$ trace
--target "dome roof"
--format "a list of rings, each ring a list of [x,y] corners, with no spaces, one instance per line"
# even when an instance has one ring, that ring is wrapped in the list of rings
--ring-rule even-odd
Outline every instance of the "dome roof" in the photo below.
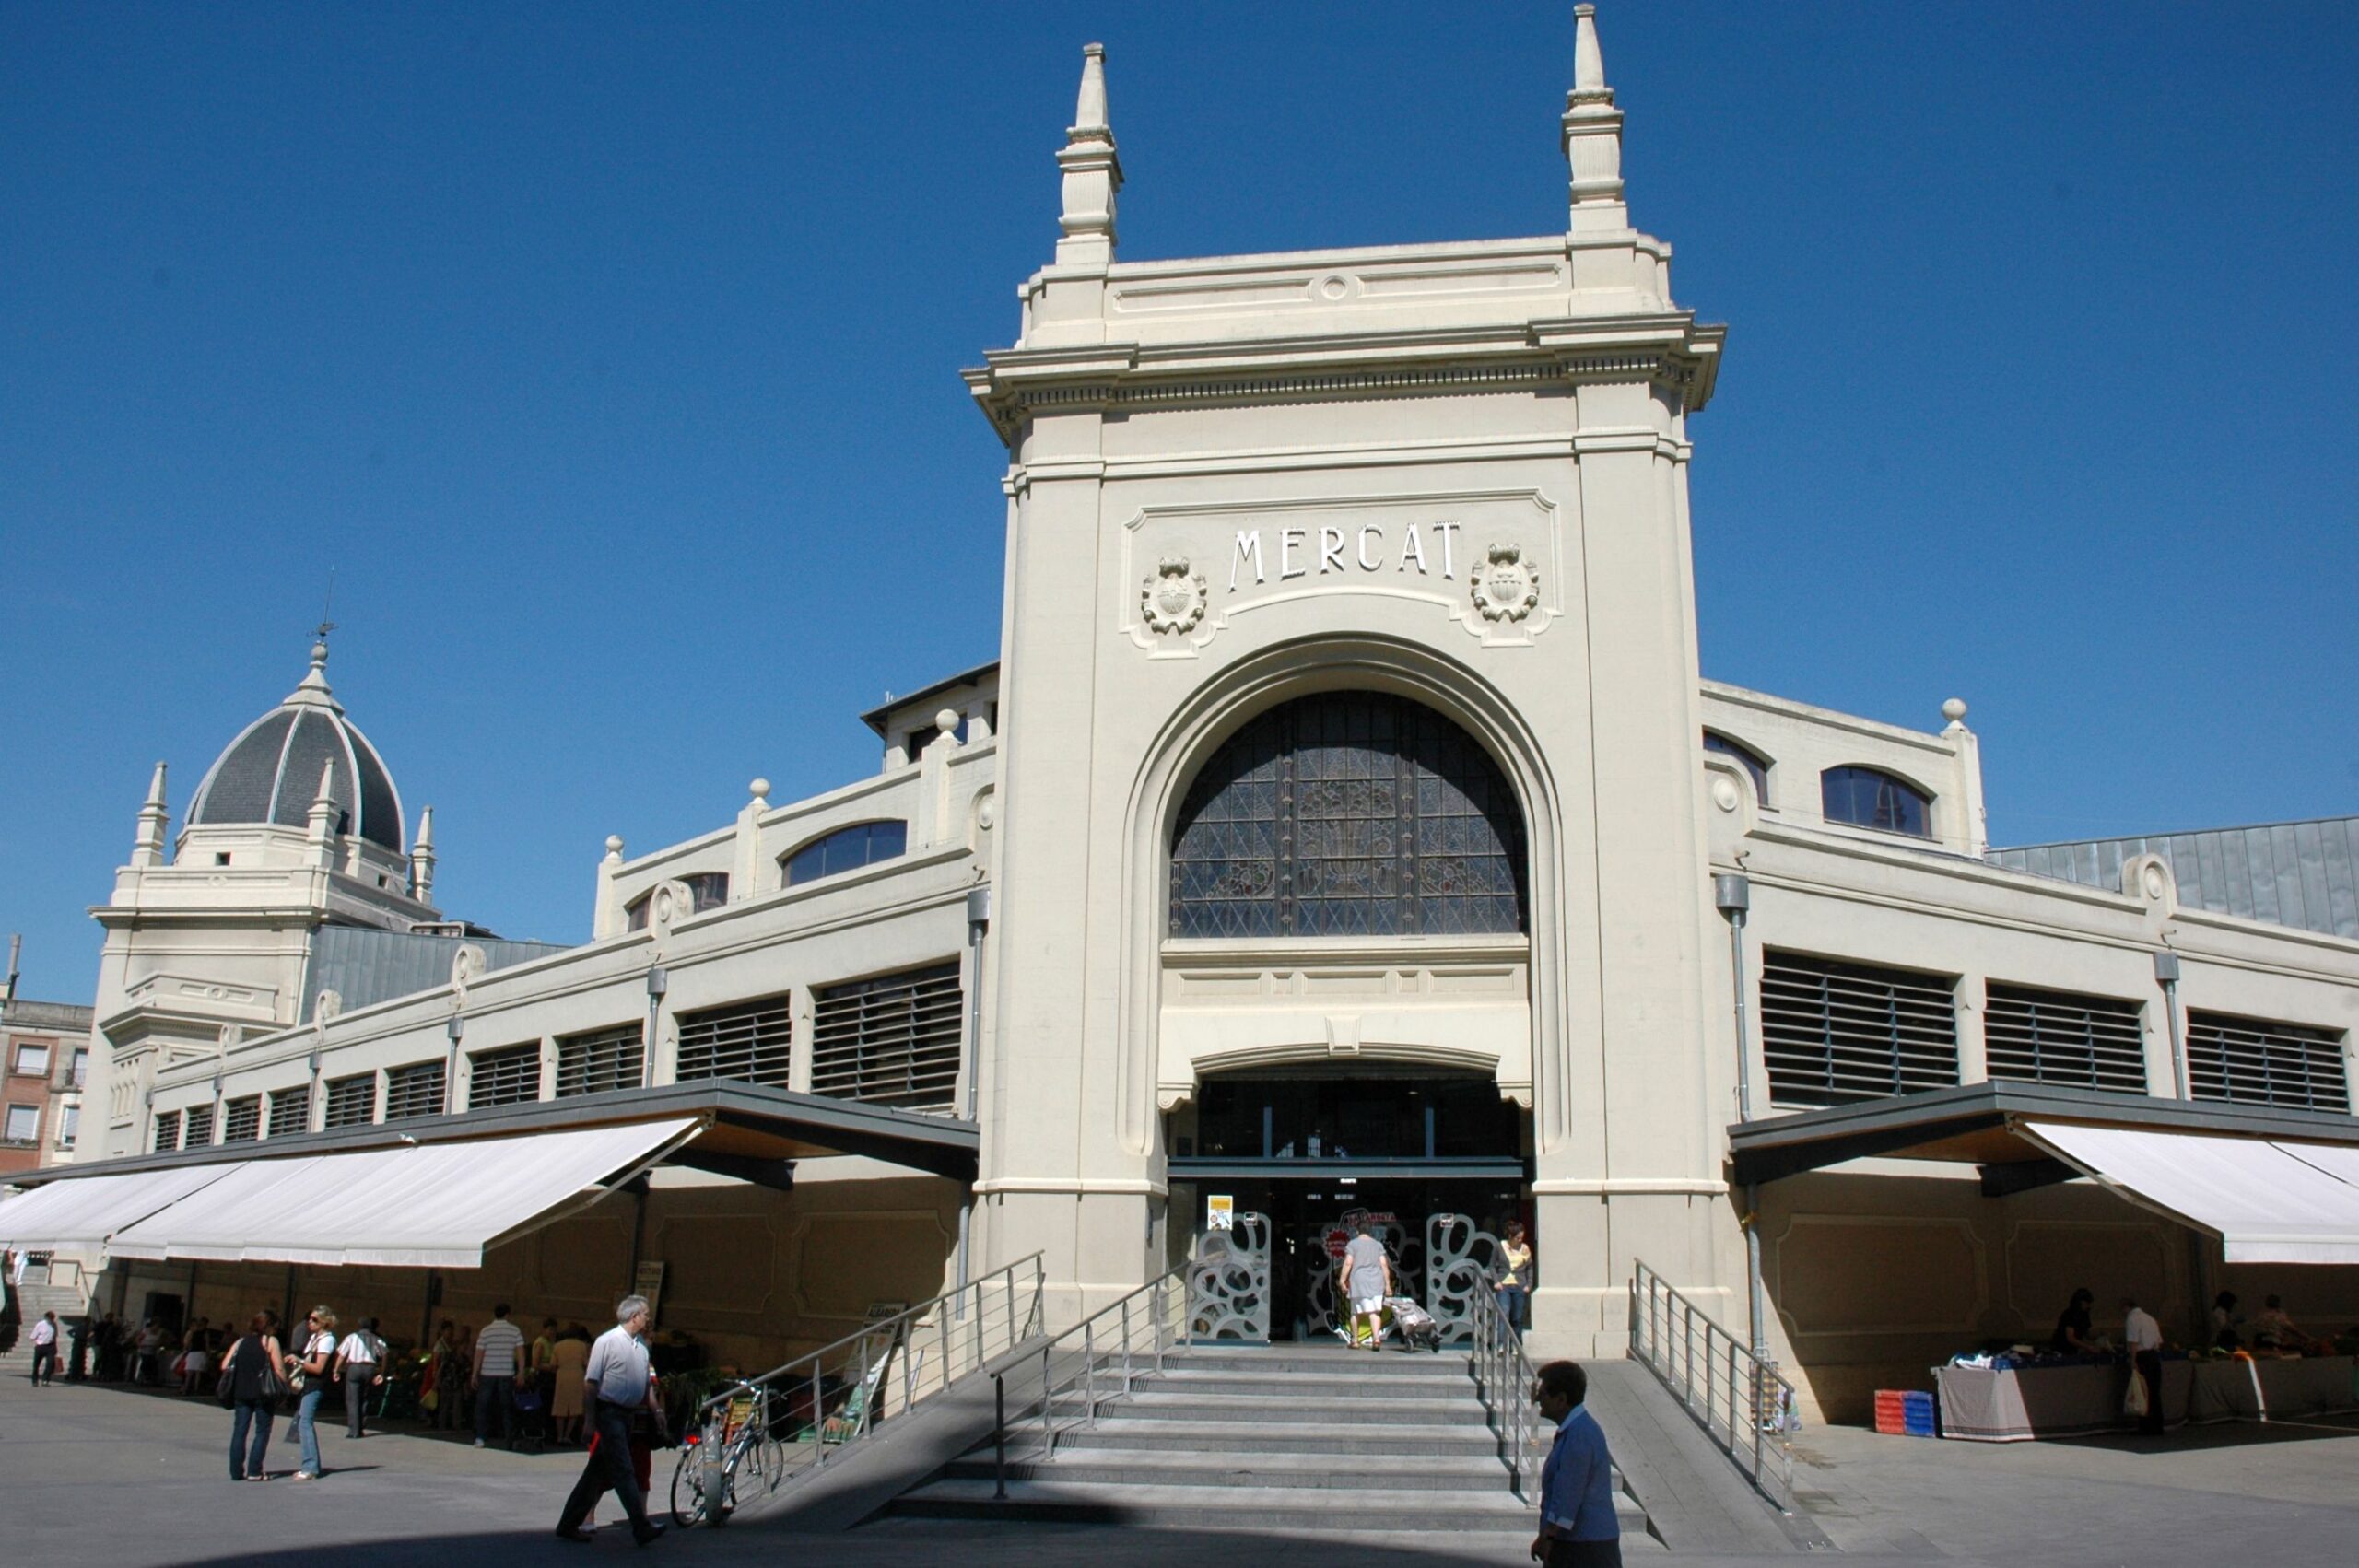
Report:
[[[277,707],[247,726],[213,764],[195,792],[186,818],[188,825],[274,825],[301,828],[319,792],[323,771],[332,769],[331,794],[344,809],[338,828],[399,854],[404,847],[404,822],[398,795],[383,761],[334,698],[323,672],[328,650],[323,643],[313,646],[311,670],[299,687]]]

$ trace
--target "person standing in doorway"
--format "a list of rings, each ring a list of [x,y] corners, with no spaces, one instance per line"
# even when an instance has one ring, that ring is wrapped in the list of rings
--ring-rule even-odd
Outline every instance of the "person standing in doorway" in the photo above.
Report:
[[[377,1321],[372,1317],[361,1317],[356,1329],[337,1346],[335,1380],[341,1381],[347,1421],[346,1437],[355,1441],[364,1436],[365,1408],[373,1391],[384,1383],[383,1367],[386,1345],[376,1334]]]
[[[632,1465],[629,1425],[633,1412],[650,1404],[652,1377],[645,1335],[652,1319],[647,1298],[634,1294],[621,1299],[616,1308],[616,1324],[593,1344],[585,1369],[583,1388],[593,1436],[591,1451],[584,1469],[562,1508],[555,1534],[568,1541],[585,1542],[593,1539],[579,1527],[603,1493],[611,1490],[622,1500],[635,1539],[643,1546],[663,1535],[663,1527],[650,1520]],[[660,1429],[663,1419],[660,1406],[654,1412]]]
[[[33,1324],[29,1334],[32,1352],[31,1382],[34,1387],[41,1387],[45,1383],[53,1385],[56,1368],[58,1328],[55,1312],[48,1311]]]
[[[2138,1426],[2142,1434],[2161,1434],[2165,1429],[2163,1407],[2162,1350],[2165,1340],[2157,1320],[2140,1306],[2134,1297],[2125,1296],[2122,1304],[2125,1310],[2124,1339],[2132,1354],[2132,1374],[2145,1384],[2146,1406]]]
[[[1605,1436],[1585,1404],[1588,1376],[1582,1367],[1569,1361],[1555,1361],[1538,1368],[1532,1394],[1543,1416],[1558,1428],[1542,1472],[1541,1528],[1531,1548],[1531,1556],[1549,1568],[1620,1568],[1619,1525],[1613,1496],[1613,1464]]]
[[[1358,1346],[1361,1322],[1367,1322],[1368,1350],[1380,1351],[1384,1298],[1392,1293],[1391,1265],[1380,1243],[1374,1238],[1367,1222],[1360,1221],[1339,1265],[1340,1281],[1350,1307],[1351,1344]]]
[[[276,1332],[276,1315],[265,1309],[252,1316],[246,1334],[237,1340],[226,1358],[221,1374],[235,1411],[229,1454],[229,1473],[231,1480],[267,1480],[264,1465],[273,1422],[273,1409],[280,1384],[278,1371],[283,1352]]]
[[[475,1391],[475,1447],[487,1446],[490,1410],[498,1409],[502,1442],[513,1451],[514,1393],[517,1376],[524,1361],[524,1340],[521,1330],[509,1320],[509,1305],[503,1302],[494,1306],[493,1319],[475,1340],[472,1370]]]
[[[1525,1228],[1520,1221],[1508,1221],[1501,1246],[1502,1270],[1495,1284],[1501,1307],[1519,1340],[1529,1328],[1529,1299],[1533,1263],[1532,1250],[1527,1241]]]

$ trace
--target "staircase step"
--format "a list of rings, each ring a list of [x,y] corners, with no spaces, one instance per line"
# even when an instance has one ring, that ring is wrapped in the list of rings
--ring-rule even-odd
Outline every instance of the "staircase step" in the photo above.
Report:
[[[1096,1426],[1067,1429],[1058,1436],[1059,1451],[1111,1449],[1191,1450],[1234,1454],[1397,1455],[1430,1457],[1480,1456],[1504,1475],[1497,1457],[1499,1441],[1486,1425],[1463,1423],[1388,1424],[1383,1426],[1243,1424],[1229,1421],[1133,1420],[1122,1413],[1131,1409],[1128,1401],[1102,1412]],[[1037,1429],[1010,1429],[1011,1452],[1032,1452],[1038,1448]]]
[[[1211,1493],[1203,1487],[1182,1485],[1110,1485],[1010,1479],[1006,1499],[995,1499],[992,1479],[939,1480],[895,1502],[892,1512],[910,1517],[1150,1524],[1177,1527],[1337,1529],[1520,1533],[1528,1543],[1535,1515],[1502,1488],[1486,1496],[1442,1492],[1419,1495],[1411,1507],[1390,1504],[1365,1490],[1239,1487]]]
[[[1114,1485],[1316,1491],[1370,1488],[1388,1492],[1475,1492],[1495,1500],[1503,1491],[1506,1471],[1495,1457],[1485,1455],[1444,1457],[1427,1455],[1370,1454],[1343,1456],[1315,1453],[1276,1454],[1101,1449],[1084,1454],[1062,1449],[1055,1460],[1011,1460],[1006,1470],[1011,1480]],[[949,1479],[992,1480],[997,1473],[992,1457],[986,1452],[954,1462],[944,1473]]]
[[[1204,1395],[1144,1390],[1119,1402],[1123,1415],[1131,1419],[1332,1426],[1342,1421],[1332,1403],[1291,1397],[1250,1396],[1232,1394]],[[1347,1419],[1352,1425],[1461,1425],[1484,1427],[1486,1418],[1482,1406],[1469,1394],[1456,1399],[1425,1398],[1356,1401]]]
[[[1270,1372],[1359,1373],[1373,1370],[1398,1376],[1470,1377],[1471,1359],[1463,1351],[1404,1352],[1391,1348],[1378,1353],[1351,1351],[1339,1344],[1332,1347],[1283,1347],[1224,1350],[1192,1347],[1166,1353],[1167,1367],[1258,1375]]]
[[[1138,1381],[1140,1391],[1219,1397],[1237,1395],[1288,1396],[1315,1400],[1450,1400],[1474,1397],[1475,1389],[1471,1377],[1392,1376],[1355,1366],[1329,1372],[1278,1370],[1250,1373],[1197,1369],[1184,1364]]]

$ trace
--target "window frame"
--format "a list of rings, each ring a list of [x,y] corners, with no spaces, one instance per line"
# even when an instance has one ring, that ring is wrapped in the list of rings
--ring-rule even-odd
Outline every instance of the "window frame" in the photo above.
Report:
[[[1702,745],[1706,755],[1724,756],[1739,765],[1753,782],[1756,802],[1766,807],[1770,803],[1769,775],[1775,765],[1769,758],[1748,744],[1722,731],[1707,727],[1702,731]]]
[[[39,1144],[42,1106],[37,1102],[31,1103],[7,1102],[4,1119],[0,1119],[0,1142],[11,1147],[33,1147]],[[14,1129],[20,1115],[30,1117],[29,1130],[20,1134]]]
[[[909,820],[900,818],[880,817],[842,824],[808,837],[777,858],[782,889],[805,886],[908,855]],[[856,862],[825,869],[798,877],[794,863],[804,856],[848,840],[855,834],[864,835],[863,841],[866,853]],[[898,830],[899,847],[882,854],[868,849],[881,826]]]
[[[52,1043],[44,1041],[20,1040],[15,1043],[10,1054],[10,1071],[17,1076],[47,1078],[54,1058]],[[25,1066],[28,1057],[38,1052],[40,1065],[35,1067]]]
[[[541,1040],[537,1039],[470,1052],[467,1057],[467,1102],[469,1110],[511,1105],[538,1103],[546,1071]],[[524,1086],[526,1074],[510,1071],[511,1063],[530,1062],[529,1094],[516,1092]]]
[[[1843,763],[1820,770],[1822,820],[1828,824],[1922,840],[1936,839],[1936,794],[1911,779],[1890,769],[1862,763]],[[1855,786],[1865,778],[1876,781],[1880,790],[1888,788],[1898,792],[1899,799],[1913,802],[1922,817],[1922,831],[1900,825],[1889,825],[1872,819],[1884,810],[1881,799],[1867,821],[1836,813],[1830,809],[1830,789],[1840,776],[1842,784]]]

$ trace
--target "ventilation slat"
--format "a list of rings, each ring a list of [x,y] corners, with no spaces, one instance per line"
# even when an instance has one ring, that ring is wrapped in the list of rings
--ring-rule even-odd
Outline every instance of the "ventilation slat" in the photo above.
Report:
[[[812,1092],[915,1109],[944,1110],[953,1106],[960,1064],[965,1006],[957,963],[952,962],[816,990],[814,1000]]]
[[[559,1098],[640,1086],[644,1070],[644,1034],[642,1024],[629,1024],[563,1037],[557,1041],[557,1062],[555,1094]]]
[[[1760,1000],[1765,1058],[1774,1103],[1790,1106],[1827,1106],[1952,1086],[1958,1082],[1954,1005],[1949,981],[1943,977],[1773,952],[1765,955]]]

